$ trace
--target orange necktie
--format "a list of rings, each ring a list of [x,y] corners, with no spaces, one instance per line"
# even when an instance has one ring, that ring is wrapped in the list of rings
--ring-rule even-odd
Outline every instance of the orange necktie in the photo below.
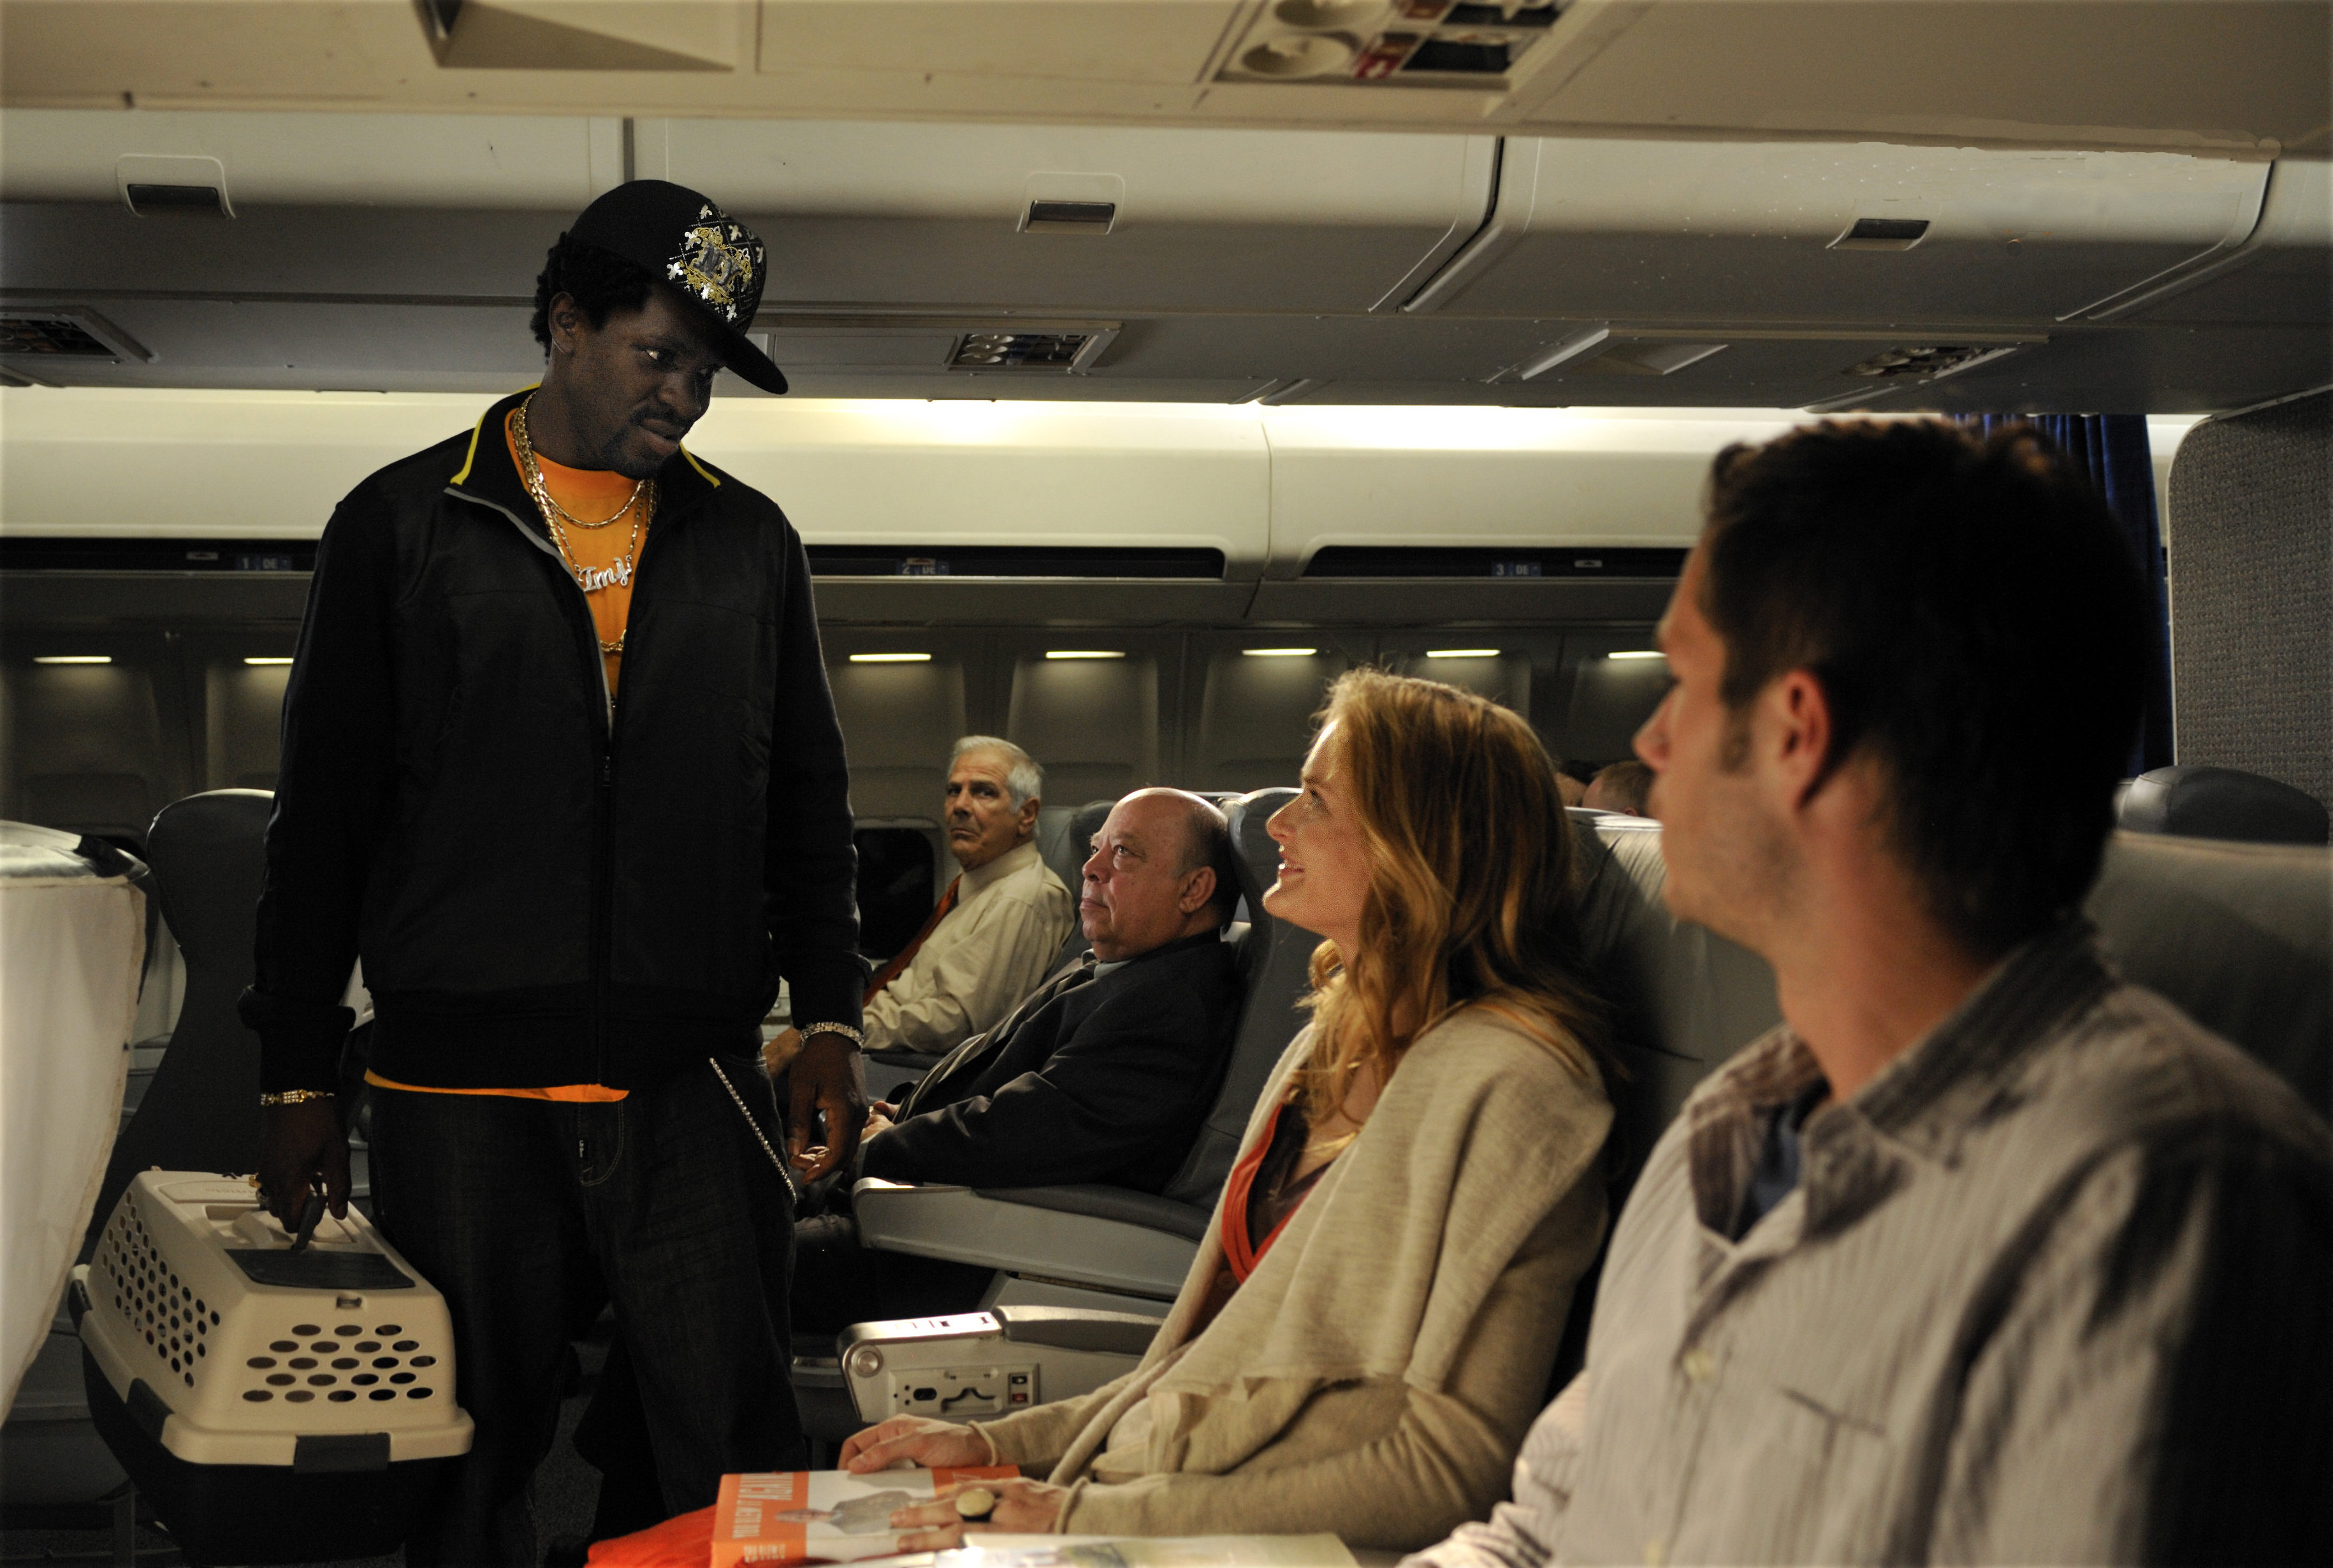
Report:
[[[961,875],[951,881],[927,920],[907,946],[876,974],[866,991],[861,1005],[869,1003],[907,967],[918,951],[940,922],[955,907],[961,880]]]

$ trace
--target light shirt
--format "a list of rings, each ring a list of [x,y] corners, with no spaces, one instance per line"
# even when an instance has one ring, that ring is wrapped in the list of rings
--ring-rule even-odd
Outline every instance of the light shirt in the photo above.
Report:
[[[2102,964],[2087,924],[2071,920],[2015,952],[1958,1010],[1853,1096],[1807,1118],[1799,1184],[1732,1241],[1771,1121],[1821,1078],[1813,1056],[1785,1025],[1744,1050],[1699,1089],[1654,1151],[1614,1233],[1582,1372],[1534,1425],[1513,1471],[1512,1502],[1407,1563],[1416,1568],[1535,1568],[1543,1563],[2117,1563],[2141,1561],[2294,1562],[2325,1489],[2328,1194],[2333,1167],[2325,1128],[2280,1078],[2150,992],[2119,982]]]
[[[1017,846],[987,864],[961,875],[956,905],[931,932],[907,967],[865,1006],[863,1025],[868,1051],[908,1048],[936,1057],[1000,1022],[1020,1000],[1041,983],[1074,923],[1074,908],[1068,890],[1031,842]]]

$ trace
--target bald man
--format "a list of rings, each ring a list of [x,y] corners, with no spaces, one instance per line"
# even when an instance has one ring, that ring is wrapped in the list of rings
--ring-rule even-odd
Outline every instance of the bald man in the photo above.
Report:
[[[866,1125],[861,1173],[884,1179],[999,1188],[1094,1183],[1159,1193],[1178,1170],[1216,1093],[1230,1051],[1241,999],[1233,950],[1220,937],[1237,899],[1227,823],[1212,803],[1181,791],[1152,788],[1121,800],[1096,835],[1080,879],[1080,924],[1093,950],[1055,973],[995,1027],[965,1042],[928,1072],[899,1105],[878,1104]],[[799,1332],[830,1332],[863,1319],[933,1315],[974,1309],[986,1290],[987,1269],[830,1245],[803,1251],[792,1285],[793,1323]]]
[[[1120,800],[1096,835],[1081,874],[1080,924],[1093,950],[1031,994],[999,1026],[966,1042],[932,1069],[890,1118],[880,1108],[870,1121],[862,1172],[887,1179],[1004,1186],[1101,1183],[1158,1192],[1174,1175],[1212,1101],[1230,1044],[1239,1002],[1233,952],[1219,938],[1237,899],[1227,823],[1215,805],[1187,792],[1153,787]]]

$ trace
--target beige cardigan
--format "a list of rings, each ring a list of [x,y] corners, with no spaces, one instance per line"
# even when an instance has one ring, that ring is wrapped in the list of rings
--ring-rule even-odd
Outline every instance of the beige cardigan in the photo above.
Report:
[[[1329,1168],[1253,1274],[1203,1333],[1190,1329],[1221,1263],[1221,1202],[1172,1310],[1138,1368],[1092,1393],[978,1425],[1003,1459],[1072,1488],[1059,1525],[1066,1532],[1135,1534],[1335,1532],[1354,1546],[1415,1550],[1486,1514],[1504,1494],[1513,1454],[1541,1403],[1575,1284],[1594,1255],[1607,1219],[1600,1154],[1612,1113],[1599,1080],[1577,1074],[1549,1047],[1478,1005],[1448,1016],[1412,1044],[1358,1138]],[[1310,1028],[1289,1046],[1252,1116],[1242,1148],[1250,1148],[1311,1047]]]

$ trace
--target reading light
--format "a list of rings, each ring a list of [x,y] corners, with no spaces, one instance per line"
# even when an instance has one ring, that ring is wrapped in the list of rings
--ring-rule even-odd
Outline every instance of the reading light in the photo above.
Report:
[[[1656,649],[1649,650],[1623,650],[1608,653],[1605,657],[1610,659],[1619,660],[1635,659],[1663,659],[1666,656],[1661,651]]]
[[[294,662],[291,656],[247,656],[242,660],[246,666],[260,667],[289,666]]]
[[[1126,654],[1119,650],[1089,650],[1066,649],[1062,650],[1047,650],[1043,656],[1047,660],[1118,659],[1126,658]]]
[[[926,652],[868,652],[849,654],[849,662],[874,664],[928,662],[933,656]]]
[[[43,665],[110,665],[111,661],[110,655],[51,655],[47,656],[35,656],[34,662]]]
[[[1317,649],[1309,647],[1288,647],[1284,648],[1253,648],[1242,649],[1243,656],[1270,658],[1291,657],[1309,657],[1317,654]]]
[[[1425,656],[1429,659],[1474,659],[1497,657],[1502,650],[1496,649],[1452,649],[1428,650]]]

